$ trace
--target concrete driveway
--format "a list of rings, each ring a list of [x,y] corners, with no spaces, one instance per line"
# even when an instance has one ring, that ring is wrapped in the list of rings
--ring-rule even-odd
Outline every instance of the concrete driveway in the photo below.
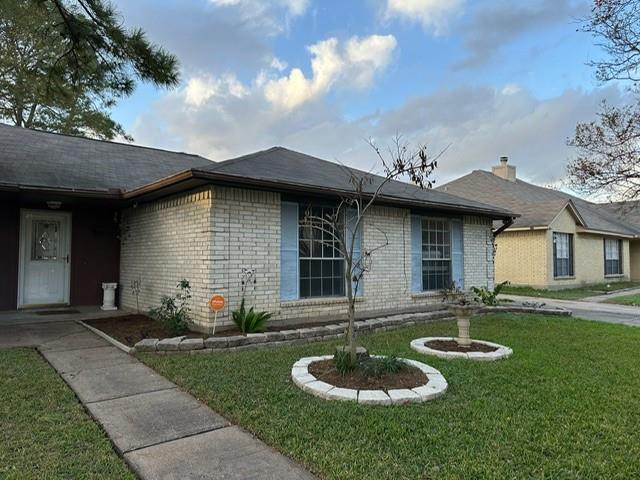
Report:
[[[622,324],[632,326],[640,326],[640,308],[636,307],[581,300],[563,300],[546,298],[509,295],[500,295],[500,298],[504,298],[519,302],[545,303],[546,305],[564,308],[572,312],[574,317],[611,323]]]

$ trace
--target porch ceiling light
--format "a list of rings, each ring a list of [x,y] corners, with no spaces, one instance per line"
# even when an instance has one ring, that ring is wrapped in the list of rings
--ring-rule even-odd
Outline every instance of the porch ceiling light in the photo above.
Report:
[[[62,204],[62,202],[58,201],[47,201],[46,203],[48,208],[50,209],[54,209],[55,210],[60,208]]]

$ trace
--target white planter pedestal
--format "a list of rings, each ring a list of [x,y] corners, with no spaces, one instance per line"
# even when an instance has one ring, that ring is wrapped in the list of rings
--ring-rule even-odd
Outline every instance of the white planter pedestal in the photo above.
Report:
[[[118,284],[116,283],[102,283],[103,295],[103,304],[100,308],[103,310],[117,310],[117,307],[115,305],[115,292],[117,288]]]

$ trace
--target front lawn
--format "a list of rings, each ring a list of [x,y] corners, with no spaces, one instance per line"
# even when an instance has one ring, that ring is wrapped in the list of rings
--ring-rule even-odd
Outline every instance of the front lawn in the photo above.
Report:
[[[640,287],[640,282],[622,281],[618,282],[595,284],[582,287],[556,290],[546,289],[542,289],[526,286],[521,286],[505,285],[500,293],[504,294],[558,299],[571,300],[575,300],[587,297],[606,294],[606,293],[628,288]]]
[[[440,322],[361,337],[361,342],[374,353],[398,355],[421,360],[439,369],[449,382],[449,389],[440,400],[414,405],[374,407],[348,403],[327,402],[303,392],[290,381],[290,367],[299,357],[331,353],[333,342],[305,346],[203,355],[142,356],[147,363],[217,410],[326,479],[509,478],[640,478],[640,373],[637,350],[640,339],[640,329],[559,317],[492,315],[472,320],[472,337],[508,345],[514,349],[514,357],[494,363],[440,360],[420,355],[409,348],[411,338],[455,335],[455,322]]]
[[[611,298],[606,300],[605,303],[619,304],[623,305],[640,306],[640,294],[630,294],[632,295],[627,295],[616,297]]]
[[[135,477],[115,452],[106,436],[84,410],[72,392],[35,350],[0,350],[0,479],[134,479]]]

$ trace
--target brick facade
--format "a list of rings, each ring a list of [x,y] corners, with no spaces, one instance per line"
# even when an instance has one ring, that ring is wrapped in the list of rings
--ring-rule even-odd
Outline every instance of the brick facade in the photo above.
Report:
[[[223,294],[228,304],[218,317],[218,326],[230,325],[230,311],[238,307],[241,296],[242,268],[255,270],[255,283],[246,286],[247,305],[273,312],[273,321],[301,320],[344,316],[346,309],[345,298],[309,299],[280,302],[280,193],[217,186],[130,209],[123,213],[120,292],[121,306],[135,309],[135,300],[129,286],[132,280],[141,279],[140,307],[145,310],[157,305],[162,294],[172,294],[176,283],[182,278],[187,278],[193,287],[192,314],[198,330],[211,330],[213,316],[205,303],[213,293]],[[440,301],[440,295],[429,292],[413,293],[411,289],[411,269],[410,210],[400,208],[374,207],[364,222],[363,250],[371,250],[388,242],[387,246],[373,253],[371,271],[365,275],[362,285],[363,296],[358,299],[357,311],[362,312],[422,309],[428,304]],[[463,226],[465,286],[493,286],[493,246],[490,220],[478,217],[465,217]]]

